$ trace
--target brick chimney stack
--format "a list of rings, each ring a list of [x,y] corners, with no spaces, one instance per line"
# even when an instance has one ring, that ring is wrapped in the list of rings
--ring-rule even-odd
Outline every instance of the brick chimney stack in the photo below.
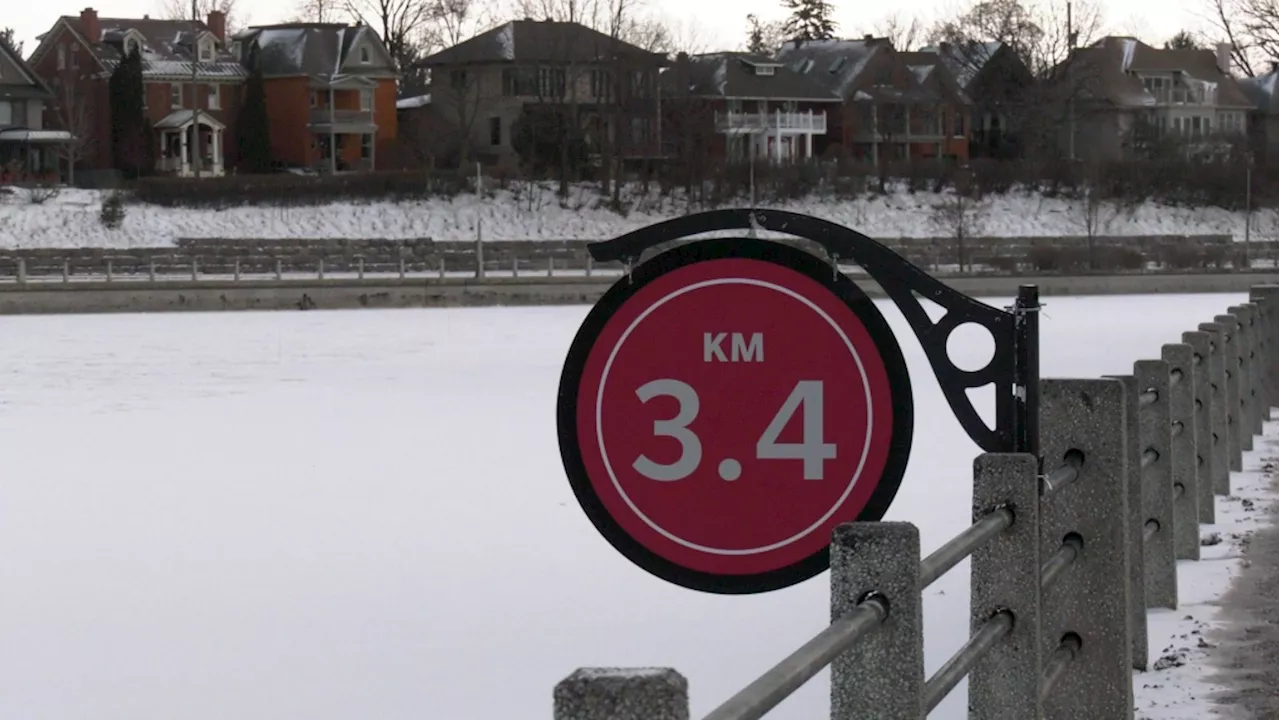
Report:
[[[1219,69],[1225,74],[1229,75],[1231,71],[1231,57],[1232,45],[1229,43],[1217,43],[1216,48],[1216,59]]]
[[[220,42],[226,42],[226,15],[223,11],[213,10],[207,14],[207,19],[206,23],[213,35],[217,37]]]
[[[101,41],[101,29],[98,15],[95,9],[89,7],[82,10],[80,17],[82,28],[88,42],[91,43],[96,43]]]

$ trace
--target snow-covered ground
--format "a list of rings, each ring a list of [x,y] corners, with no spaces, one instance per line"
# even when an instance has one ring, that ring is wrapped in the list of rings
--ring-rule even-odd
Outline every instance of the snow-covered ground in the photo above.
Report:
[[[553,414],[560,366],[586,307],[339,312],[0,317],[0,616],[0,720],[51,718],[223,720],[397,718],[460,720],[549,717],[552,685],[581,665],[674,666],[689,676],[695,716],[706,712],[824,627],[828,614],[826,576],[764,596],[713,596],[673,587],[640,571],[599,537],[574,500],[560,464]],[[1241,295],[1052,298],[1043,313],[1045,376],[1093,377],[1130,371],[1134,359],[1157,357],[1161,345],[1241,299]],[[880,302],[903,347],[915,383],[916,449],[889,519],[915,521],[926,553],[964,528],[969,520],[973,447],[948,410],[921,351],[896,309]],[[1212,604],[1239,566],[1208,549],[1202,563],[1180,566],[1185,612],[1153,613],[1152,652],[1180,643],[1182,615],[1212,623]],[[967,635],[967,562],[931,586],[924,595],[928,671],[936,669]],[[1136,676],[1137,707],[1163,720],[1185,707],[1199,719],[1212,684],[1188,666]],[[782,720],[825,717],[829,694],[824,673],[769,715]],[[931,717],[958,720],[967,715],[963,684]],[[961,367],[985,349],[977,344],[958,348]],[[1263,499],[1248,477],[1236,475],[1233,486]],[[1222,532],[1248,530],[1235,525],[1224,499]],[[1134,322],[1096,322],[1124,314]]]
[[[438,199],[406,203],[333,204],[315,207],[196,210],[130,204],[121,229],[109,230],[99,222],[100,192],[68,189],[40,206],[25,201],[23,191],[0,195],[0,247],[163,247],[182,237],[263,238],[433,238],[439,240],[475,240],[478,231],[486,239],[604,239],[690,211],[685,202],[672,198],[633,196],[624,215],[606,208],[596,189],[578,186],[562,204],[550,187],[533,186],[516,192],[498,190],[481,198],[468,194],[450,200]],[[933,222],[933,208],[941,198],[930,192],[912,194],[901,191],[885,196],[863,196],[851,201],[815,198],[778,207],[824,218],[882,239],[947,235]],[[1067,200],[1017,192],[989,198],[972,232],[976,236],[1058,236],[1086,234],[1080,207]],[[1189,234],[1229,234],[1243,240],[1246,214],[1214,208],[1177,208],[1148,203],[1129,211],[1106,211],[1100,234],[1127,235]],[[1277,210],[1273,207],[1254,212],[1253,238],[1277,238]]]

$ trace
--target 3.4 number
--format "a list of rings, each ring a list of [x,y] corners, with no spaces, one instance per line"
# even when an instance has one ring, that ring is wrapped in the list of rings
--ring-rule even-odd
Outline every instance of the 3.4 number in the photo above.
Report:
[[[823,480],[824,461],[836,458],[836,444],[823,441],[823,382],[814,380],[804,380],[798,382],[756,442],[756,459],[799,460],[803,462],[803,475],[806,480]],[[702,459],[702,445],[700,439],[690,428],[700,409],[700,400],[695,390],[689,384],[673,379],[657,379],[644,384],[635,391],[642,404],[658,396],[672,397],[678,402],[678,413],[670,419],[653,421],[654,436],[671,438],[681,445],[681,455],[671,464],[658,463],[641,454],[633,463],[633,468],[646,478],[663,482],[677,481],[686,478],[695,472]],[[802,411],[802,443],[779,443],[779,437],[798,409]]]

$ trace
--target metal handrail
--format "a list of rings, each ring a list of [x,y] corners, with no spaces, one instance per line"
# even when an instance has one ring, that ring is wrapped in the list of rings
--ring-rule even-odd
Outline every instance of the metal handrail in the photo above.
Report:
[[[927,682],[924,689],[925,713],[931,712],[968,673],[981,657],[1001,639],[1011,632],[1015,621],[1012,613],[1007,610],[1000,610],[991,616],[983,625]]]
[[[852,611],[834,622],[775,666],[707,715],[704,720],[757,720],[785,699],[888,617],[890,606],[888,600],[881,595],[874,593],[864,598]]]
[[[1007,506],[1000,506],[988,513],[960,534],[941,546],[922,561],[920,568],[920,590],[925,589],[956,565],[1001,532],[1014,524],[1015,517],[1011,508]]]
[[[1052,586],[1067,567],[1074,563],[1083,547],[1083,542],[1078,536],[1069,535],[1055,553],[1041,567],[1041,580],[1040,584],[1042,591]]]
[[[1045,496],[1051,496],[1077,480],[1084,463],[1084,454],[1077,450],[1071,450],[1064,455],[1063,464],[1040,479],[1040,495]]]
[[[1071,634],[1067,634],[1054,651],[1042,674],[1039,696],[1042,703],[1050,697],[1054,686],[1066,668],[1077,656],[1081,647],[1081,642],[1078,636]]]

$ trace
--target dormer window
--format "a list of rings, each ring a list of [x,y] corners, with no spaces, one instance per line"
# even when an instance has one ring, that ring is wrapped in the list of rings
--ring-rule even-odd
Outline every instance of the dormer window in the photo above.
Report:
[[[775,75],[775,69],[773,66],[765,65],[759,65],[755,67],[755,74],[758,76],[771,76]]]
[[[240,41],[235,41],[230,44],[229,51],[232,56],[239,60],[243,61],[243,58],[241,56],[241,45]]]
[[[127,56],[136,50],[141,55],[144,48],[144,38],[141,33],[130,28],[124,35],[122,41],[122,53]]]
[[[214,56],[214,43],[212,39],[208,37],[204,37],[199,40],[197,45],[198,49],[198,58],[200,62],[209,62],[213,60]]]
[[[371,62],[371,52],[369,46],[361,46],[359,49],[359,61],[363,64],[367,64]]]

